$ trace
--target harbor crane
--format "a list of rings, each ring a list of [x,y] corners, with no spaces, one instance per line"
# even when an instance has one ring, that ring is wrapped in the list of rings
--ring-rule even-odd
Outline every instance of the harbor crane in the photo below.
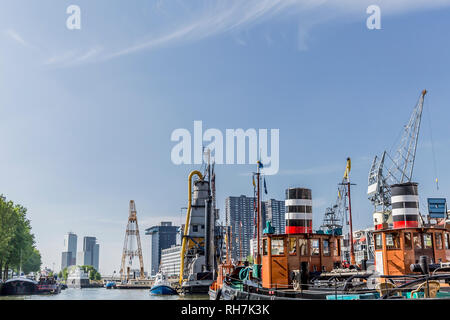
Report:
[[[349,156],[346,163],[346,167],[342,181],[338,186],[338,194],[336,202],[333,206],[327,208],[325,214],[321,228],[324,232],[336,235],[341,235],[343,230],[344,222],[348,227],[349,246],[348,251],[349,259],[351,264],[355,265],[355,258],[353,244],[353,233],[351,204],[350,187],[352,184],[349,176],[351,168],[351,160]]]
[[[138,257],[140,265],[140,273],[139,278],[144,280],[144,267],[140,237],[135,204],[134,200],[130,200],[129,209],[129,213],[128,222],[126,230],[121,264],[120,274],[122,282],[130,280],[130,273],[134,257]],[[134,245],[135,241],[137,245],[137,249],[134,249]],[[128,266],[126,261],[128,258]]]
[[[401,139],[394,155],[392,156],[385,150],[380,157],[375,156],[368,177],[368,198],[374,206],[374,224],[377,226],[390,221],[392,209],[391,206],[391,185],[402,183],[411,182],[413,174],[414,165],[418,139],[425,95],[427,91],[423,90],[406,126],[404,127]]]

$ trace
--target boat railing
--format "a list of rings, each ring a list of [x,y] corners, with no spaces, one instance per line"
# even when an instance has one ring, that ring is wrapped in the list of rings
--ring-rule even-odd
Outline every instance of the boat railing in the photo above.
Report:
[[[424,294],[424,297],[428,297],[433,296],[432,289],[437,288],[434,293],[434,296],[441,286],[441,284],[450,284],[450,273],[446,273],[444,274],[418,275],[384,276],[380,276],[381,279],[385,279],[388,285],[384,285],[380,292],[380,299],[384,299],[401,298],[409,293],[410,298],[411,296],[419,291],[423,290]]]
[[[246,292],[286,297],[291,295],[294,296],[298,293],[302,294],[309,290],[333,292],[336,297],[344,293],[370,294],[374,294],[381,299],[412,298],[423,297],[433,297],[430,291],[434,290],[435,294],[442,286],[439,284],[450,284],[450,273],[444,274],[418,275],[412,274],[408,275],[388,276],[376,276],[376,284],[369,285],[369,279],[374,275],[366,274],[356,274],[343,280],[337,277],[333,277],[323,281],[321,284],[315,283],[308,283],[300,284],[297,289],[293,289],[293,285],[275,283],[270,285],[270,288],[264,288],[258,283],[243,281],[237,277],[227,275],[224,280],[226,284],[236,288],[237,287]],[[441,296],[450,297],[450,291],[445,291],[449,293],[440,293]]]

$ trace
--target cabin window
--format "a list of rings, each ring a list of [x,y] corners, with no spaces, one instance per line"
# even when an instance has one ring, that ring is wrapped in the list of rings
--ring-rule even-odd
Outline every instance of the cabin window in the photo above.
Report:
[[[308,253],[307,247],[308,241],[307,239],[301,239],[300,237],[299,242],[299,251],[301,256],[306,256]]]
[[[330,253],[329,240],[325,240],[325,238],[322,242],[323,246],[323,255],[326,256],[330,256]]]
[[[268,255],[268,241],[267,239],[263,239],[263,255],[265,255],[263,256]]]
[[[193,233],[194,232],[198,232],[198,225],[193,225],[192,228]]]
[[[335,241],[334,256],[340,256],[340,242],[337,238]]]
[[[423,236],[423,244],[424,244],[423,248],[426,249],[432,249],[432,241],[431,234],[427,233],[424,233]]]
[[[445,249],[450,249],[450,235],[449,233],[445,233]]]
[[[413,235],[414,248],[417,249],[422,249],[422,243],[420,235],[421,234],[415,233]]]
[[[389,249],[396,249],[400,248],[400,238],[398,233],[390,233],[386,234],[386,248]]]
[[[435,233],[436,247],[436,249],[442,249],[442,234],[440,233]]]
[[[298,239],[294,238],[289,238],[289,254],[292,255],[296,255],[297,251],[296,240]]]
[[[405,243],[404,245],[405,249],[412,249],[412,244],[411,233],[409,232],[405,232],[404,235],[404,243]]]
[[[382,248],[382,234],[376,234],[375,237],[375,249],[377,250],[381,250]]]
[[[271,244],[271,251],[272,255],[284,255],[284,239],[272,239]]]
[[[312,239],[311,242],[311,254],[312,256],[321,254],[320,253],[320,244],[319,239]]]

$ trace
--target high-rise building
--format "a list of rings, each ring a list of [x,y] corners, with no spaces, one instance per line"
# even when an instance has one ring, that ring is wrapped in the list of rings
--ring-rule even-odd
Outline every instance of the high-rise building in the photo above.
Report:
[[[77,265],[82,266],[87,265],[91,265],[90,261],[90,257],[89,253],[85,251],[80,251],[82,252],[78,252],[77,255],[76,262],[77,260]]]
[[[231,257],[236,260],[240,259],[241,255],[244,260],[250,253],[250,241],[254,236],[255,232],[254,213],[254,209],[255,197],[247,197],[244,195],[237,197],[231,196],[226,198],[225,203],[225,210],[226,218],[231,229],[231,239],[230,243],[231,247]]]
[[[262,206],[265,219],[267,221],[271,221],[272,226],[275,228],[275,234],[285,234],[285,202],[279,200],[271,199],[264,202],[264,206]],[[265,225],[264,223],[263,227],[264,229]]]
[[[181,245],[173,245],[169,248],[161,250],[161,259],[160,263],[161,271],[165,273],[168,277],[174,276],[178,276],[180,271],[181,257],[180,252],[181,254]]]
[[[99,270],[99,244],[96,243],[94,246],[93,251],[93,257],[92,264],[97,271]]]
[[[176,244],[177,234],[180,228],[176,226],[172,226],[172,222],[161,222],[160,226],[154,226],[149,228],[145,230],[145,234],[150,236],[150,273],[152,276],[157,274],[159,270],[161,258],[161,251],[164,249],[170,248],[171,246]]]
[[[72,265],[76,264],[77,242],[77,235],[71,232],[70,232],[64,236],[64,248],[62,253],[61,270]]]
[[[71,265],[71,261],[73,261],[71,252],[62,252],[61,269],[62,270],[70,266]]]
[[[256,218],[254,210],[257,201],[255,197],[249,197],[242,195],[238,197],[231,196],[226,198],[225,203],[225,212],[228,222],[231,227],[231,252],[233,260],[239,259],[241,254],[239,250],[242,250],[242,258],[244,259],[251,253],[250,249],[250,240],[256,237]],[[282,234],[285,229],[285,202],[273,199],[261,202],[261,225],[260,234],[262,235],[264,229],[267,221],[271,221],[272,225],[275,229],[275,233]]]
[[[78,252],[77,257],[77,264],[80,265],[90,265],[94,267],[98,272],[99,268],[99,244],[97,244],[97,240],[96,237],[93,237],[87,236],[83,238],[83,250],[82,252]]]

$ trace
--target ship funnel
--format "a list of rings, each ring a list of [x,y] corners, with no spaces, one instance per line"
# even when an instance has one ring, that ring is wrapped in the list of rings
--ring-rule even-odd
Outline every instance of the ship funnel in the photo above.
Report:
[[[312,233],[312,202],[311,189],[303,188],[290,188],[286,190],[286,194],[285,207],[286,207],[285,216],[286,223],[285,232],[286,234],[307,233]]]
[[[395,184],[391,186],[391,200],[392,208],[393,228],[395,229],[413,227],[418,227],[419,217],[419,207],[418,184],[413,182],[407,182],[409,183]]]

